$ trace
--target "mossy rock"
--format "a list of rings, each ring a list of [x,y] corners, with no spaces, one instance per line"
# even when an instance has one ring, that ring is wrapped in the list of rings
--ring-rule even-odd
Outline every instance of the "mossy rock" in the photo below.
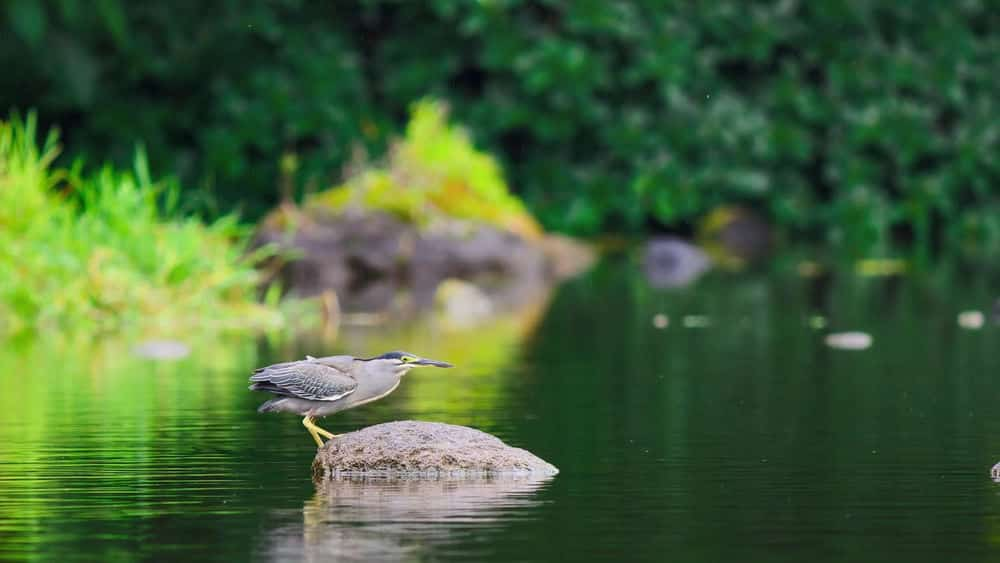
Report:
[[[439,476],[554,475],[559,472],[557,468],[525,450],[509,446],[494,436],[468,427],[433,422],[411,421],[399,421],[372,426],[331,439],[318,451],[313,464],[313,476],[319,479],[344,475],[406,475]]]

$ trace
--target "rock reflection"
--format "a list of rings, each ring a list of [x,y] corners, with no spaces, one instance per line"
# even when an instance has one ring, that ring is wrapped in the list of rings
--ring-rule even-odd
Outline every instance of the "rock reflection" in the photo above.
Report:
[[[346,477],[318,482],[315,496],[304,504],[302,521],[275,529],[267,537],[266,555],[271,560],[339,561],[418,560],[422,552],[431,551],[458,540],[466,533],[474,532],[478,542],[486,534],[502,532],[500,521],[510,522],[512,511],[521,511],[541,504],[536,495],[551,479],[542,477],[511,477],[491,479],[437,479],[394,477]]]

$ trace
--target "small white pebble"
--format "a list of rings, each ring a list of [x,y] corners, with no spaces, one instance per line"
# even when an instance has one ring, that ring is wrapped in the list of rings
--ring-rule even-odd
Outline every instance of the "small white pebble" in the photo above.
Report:
[[[985,323],[985,316],[982,312],[973,310],[975,311],[966,311],[959,314],[957,320],[960,327],[973,330],[979,329],[983,327]]]
[[[828,334],[825,338],[825,343],[830,347],[838,349],[851,350],[864,350],[868,348],[872,345],[872,338],[869,334],[858,331],[835,333]]]
[[[659,313],[653,316],[652,323],[655,328],[661,329],[665,328],[669,326],[669,318],[666,314]]]

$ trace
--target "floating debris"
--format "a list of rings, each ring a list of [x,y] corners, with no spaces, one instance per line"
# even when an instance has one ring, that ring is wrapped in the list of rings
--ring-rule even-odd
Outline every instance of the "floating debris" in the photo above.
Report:
[[[683,317],[683,326],[687,328],[704,328],[710,326],[711,322],[709,317],[701,315],[688,315]]]
[[[654,315],[652,321],[653,326],[658,329],[663,329],[669,326],[669,318],[666,314],[659,313]]]
[[[825,343],[832,348],[848,350],[864,350],[869,348],[872,344],[872,338],[869,334],[858,331],[852,331],[850,332],[834,333],[828,334],[825,338]]]
[[[136,345],[132,350],[133,354],[140,357],[159,360],[177,360],[186,357],[190,354],[190,347],[182,342],[170,340],[149,340]]]
[[[816,330],[820,330],[826,327],[828,323],[826,318],[821,315],[813,315],[809,317],[807,322],[809,327]]]
[[[907,264],[905,260],[897,259],[864,259],[856,262],[855,269],[857,274],[865,277],[881,277],[898,275],[904,273],[907,268]]]
[[[985,323],[985,316],[981,311],[977,311],[964,311],[959,314],[957,320],[959,326],[966,329],[975,330],[982,328]]]

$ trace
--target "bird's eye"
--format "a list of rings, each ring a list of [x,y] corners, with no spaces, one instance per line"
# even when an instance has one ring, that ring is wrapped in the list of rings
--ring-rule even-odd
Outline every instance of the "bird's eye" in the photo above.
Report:
[[[418,359],[412,356],[408,356],[404,355],[404,356],[400,357],[400,361],[404,363],[410,363],[414,362]]]

